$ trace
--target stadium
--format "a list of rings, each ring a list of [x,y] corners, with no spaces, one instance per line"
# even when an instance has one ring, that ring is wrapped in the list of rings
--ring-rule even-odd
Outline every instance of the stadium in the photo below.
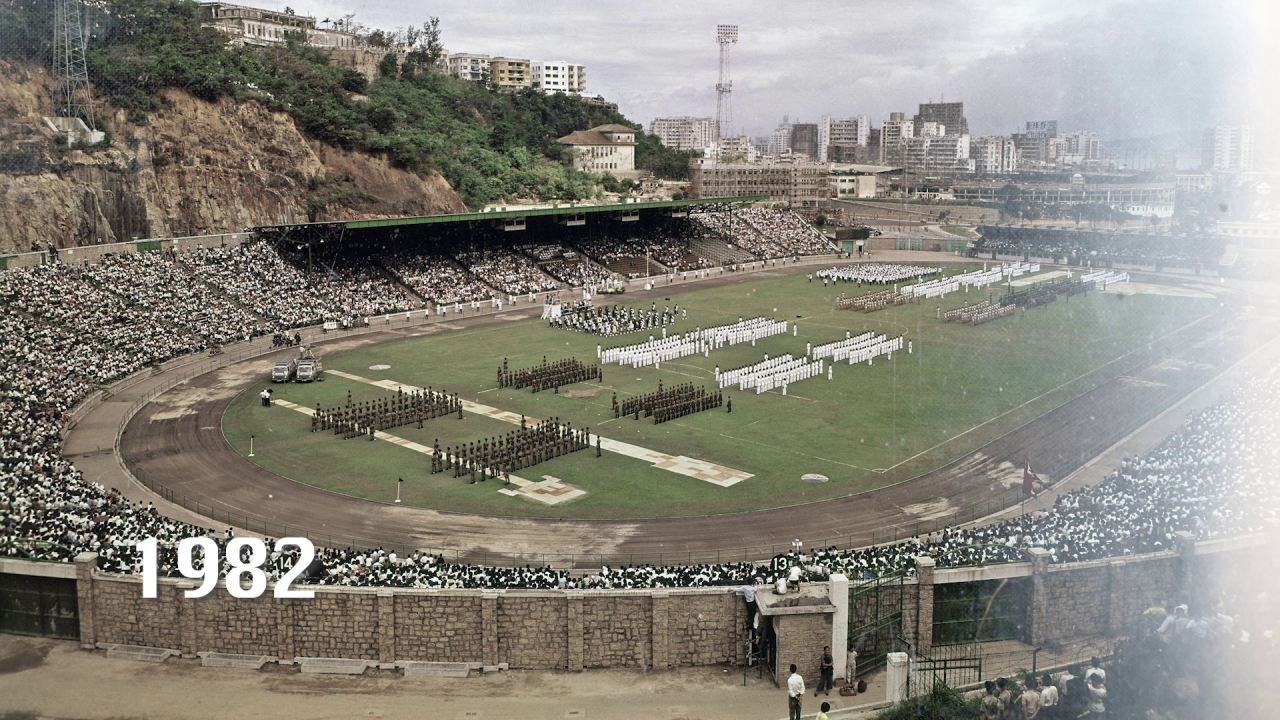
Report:
[[[9,592],[8,630],[75,639],[121,658],[202,657],[205,664],[359,674],[371,668],[415,677],[531,669],[739,667],[783,683],[790,662],[808,662],[818,645],[857,648],[859,660],[836,671],[895,691],[898,650],[910,648],[910,695],[935,678],[963,688],[990,672],[1015,672],[1035,647],[1042,667],[1066,667],[1098,653],[1112,659],[1146,607],[1186,596],[1199,609],[1215,603],[1196,589],[1220,567],[1246,568],[1273,530],[1277,505],[1263,455],[1222,453],[1247,428],[1275,428],[1274,317],[1256,286],[1216,275],[1082,265],[1007,243],[944,254],[867,246],[848,254],[797,216],[748,197],[270,226],[234,235],[137,242],[89,257],[84,251],[11,258],[0,278],[6,364],[4,570]],[[186,599],[178,540],[208,537],[222,555],[234,538],[309,538],[316,559],[281,550],[263,560],[271,583],[315,590],[315,600],[231,599],[227,591]],[[158,538],[157,601],[140,598],[144,537]]]

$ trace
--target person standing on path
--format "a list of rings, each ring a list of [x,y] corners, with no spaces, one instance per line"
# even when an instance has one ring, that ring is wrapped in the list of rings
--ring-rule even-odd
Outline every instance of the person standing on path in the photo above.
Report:
[[[846,660],[845,683],[844,688],[852,688],[852,695],[857,695],[856,684],[856,661],[858,653],[853,642],[849,642]]]
[[[820,679],[819,684],[815,692],[815,697],[818,693],[823,692],[829,696],[833,685],[834,661],[830,646],[824,646],[820,668]]]
[[[804,679],[797,672],[797,665],[791,664],[789,669],[791,673],[787,681],[788,692],[789,716],[789,720],[800,720],[801,712],[802,697],[805,691]]]

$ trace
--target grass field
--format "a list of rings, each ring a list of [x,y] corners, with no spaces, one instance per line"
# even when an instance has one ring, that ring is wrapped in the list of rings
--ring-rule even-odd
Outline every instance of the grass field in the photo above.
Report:
[[[344,440],[330,433],[310,433],[310,418],[282,407],[260,408],[255,385],[234,401],[223,420],[223,432],[236,449],[247,454],[249,434],[256,435],[255,462],[270,471],[341,493],[388,502],[395,498],[396,477],[404,477],[404,503],[449,511],[515,516],[624,518],[699,515],[791,505],[869,490],[929,472],[1142,362],[1149,343],[1209,313],[1217,302],[1209,298],[1089,293],[975,327],[939,322],[934,313],[986,298],[987,292],[964,292],[868,314],[832,309],[837,294],[860,292],[853,284],[826,287],[799,274],[670,296],[689,312],[677,332],[762,315],[798,322],[798,332],[663,364],[661,369],[604,366],[602,383],[569,386],[579,396],[496,388],[495,373],[504,356],[512,369],[570,356],[594,362],[597,342],[609,347],[648,339],[638,335],[606,339],[548,328],[544,321],[529,320],[412,339],[325,357],[326,369],[456,392],[463,398],[532,417],[557,417],[612,439],[719,464],[755,475],[727,489],[616,454],[582,451],[519,472],[532,481],[549,474],[587,492],[586,497],[555,507],[499,494],[500,482],[470,484],[449,474],[430,476],[427,456],[382,441]],[[789,352],[799,357],[808,341],[816,345],[868,330],[907,337],[915,350],[855,366],[835,365],[833,380],[814,378],[790,385],[788,394],[728,391],[734,411],[712,410],[663,424],[612,417],[610,395],[616,390],[620,399],[655,389],[659,378],[666,384],[688,381],[714,388],[714,368],[730,369]],[[443,447],[509,432],[509,424],[467,413],[465,419],[443,418],[387,431],[428,446],[437,438]],[[386,394],[382,389],[330,375],[323,383],[276,385],[276,397],[310,407],[343,404],[349,389],[358,400]],[[799,478],[808,472],[826,475],[829,483],[807,483]]]

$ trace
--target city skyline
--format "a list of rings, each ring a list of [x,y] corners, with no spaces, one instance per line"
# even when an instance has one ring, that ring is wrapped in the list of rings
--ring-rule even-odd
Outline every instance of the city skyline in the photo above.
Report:
[[[1087,0],[1067,5],[1036,0],[1011,6],[985,0],[952,7],[871,0],[857,5],[798,1],[781,9],[763,2],[672,4],[652,7],[603,2],[558,4],[555,9],[507,0],[478,3],[443,0],[425,8],[399,0],[381,3],[324,0],[296,8],[320,18],[354,13],[364,25],[388,29],[423,22],[428,14],[440,16],[445,46],[451,51],[570,61],[589,67],[588,91],[616,102],[627,117],[646,126],[657,116],[715,116],[717,57],[715,25],[736,22],[742,35],[733,55],[735,134],[768,135],[786,113],[795,122],[864,114],[877,126],[897,110],[912,115],[921,102],[964,101],[972,135],[1002,135],[1019,131],[1026,120],[1057,118],[1063,131],[1089,129],[1109,140],[1175,135],[1193,149],[1203,128],[1217,123],[1266,124],[1276,116],[1270,100],[1250,91],[1266,65],[1261,40],[1265,10],[1248,0]]]

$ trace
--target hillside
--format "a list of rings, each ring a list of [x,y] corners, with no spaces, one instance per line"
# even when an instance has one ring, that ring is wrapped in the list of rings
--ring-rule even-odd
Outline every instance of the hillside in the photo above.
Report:
[[[0,59],[8,59],[0,92],[0,111],[16,122],[0,139],[0,174],[11,176],[0,196],[0,245],[27,249],[33,241],[30,218],[57,217],[49,208],[59,204],[71,213],[48,232],[60,244],[165,233],[210,232],[293,219],[326,219],[450,211],[515,200],[577,200],[600,194],[601,179],[573,170],[556,138],[603,122],[640,126],[605,108],[574,98],[531,91],[507,93],[431,71],[425,53],[413,52],[402,62],[388,54],[374,79],[330,63],[324,53],[292,40],[287,47],[227,47],[221,33],[199,27],[194,1],[115,0],[106,11],[89,9],[89,68],[99,123],[112,133],[105,147],[65,153],[39,127],[39,115],[48,114],[49,3],[36,0],[0,0],[0,25],[16,29],[18,41],[0,46]],[[638,131],[637,166],[674,179],[687,175],[688,155],[664,149],[654,137]]]
[[[235,231],[253,225],[326,219],[350,219],[461,211],[466,208],[445,180],[433,172],[416,173],[393,167],[385,157],[339,149],[306,136],[285,112],[272,112],[260,103],[223,98],[213,104],[176,88],[160,92],[166,108],[150,114],[146,126],[128,121],[126,110],[104,106],[99,112],[100,123],[111,134],[110,147],[69,151],[60,147],[40,120],[49,113],[49,73],[41,67],[0,62],[0,115],[6,117],[0,168],[0,253],[24,252],[54,244],[59,247],[128,240],[134,237],[168,236]]]

